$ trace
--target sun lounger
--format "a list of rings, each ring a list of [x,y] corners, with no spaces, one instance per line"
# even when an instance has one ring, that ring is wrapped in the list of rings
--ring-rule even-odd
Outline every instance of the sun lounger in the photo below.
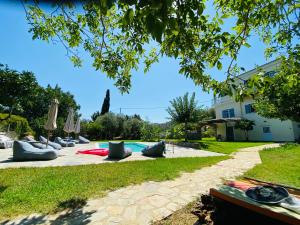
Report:
[[[75,143],[73,142],[63,140],[61,137],[56,137],[54,141],[54,142],[59,144],[64,147],[74,147],[75,145]]]
[[[166,143],[162,141],[152,146],[149,146],[142,150],[142,154],[146,156],[155,157],[162,157],[166,150],[165,144]]]
[[[0,137],[0,148],[4,148],[4,149],[8,148],[12,148],[13,144],[14,141],[10,138],[5,135],[1,134]]]
[[[75,144],[79,144],[79,140],[73,139],[72,137],[69,137],[62,139],[67,142],[74,142]]]
[[[61,148],[63,147],[59,144],[54,142],[48,141],[48,146],[50,146],[57,150],[63,149]],[[47,139],[45,137],[41,136],[39,136],[39,138],[40,142],[47,145]]]
[[[91,142],[87,139],[81,136],[79,136],[78,139],[80,144],[87,144]]]
[[[219,201],[223,202],[228,205],[228,204],[241,209],[245,211],[249,211],[255,215],[261,216],[273,221],[271,224],[285,224],[300,225],[300,214],[299,214],[292,210],[287,209],[286,207],[282,207],[282,203],[276,204],[264,204],[254,201],[250,198],[246,196],[245,191],[249,186],[274,185],[269,183],[254,180],[250,179],[246,179],[236,185],[239,187],[234,187],[230,184],[223,185],[216,189],[210,189],[210,195]],[[275,186],[280,187],[284,187],[289,193],[292,198],[300,199],[300,190],[295,188],[277,185]],[[232,221],[233,224],[236,221]],[[265,224],[262,221],[261,224]]]
[[[123,141],[121,142],[109,142],[109,153],[108,157],[111,158],[118,159],[122,159],[127,157],[131,155],[132,154],[132,150],[124,147],[124,143]]]
[[[29,136],[27,136],[23,138],[23,141],[27,142],[33,146],[33,147],[41,149],[52,149],[54,148],[49,145],[47,147],[46,144],[43,143],[38,141],[33,138]]]
[[[16,161],[25,161],[44,160],[52,160],[58,157],[56,150],[52,149],[41,149],[33,147],[32,145],[27,142],[19,141],[15,141],[13,145],[13,160]]]

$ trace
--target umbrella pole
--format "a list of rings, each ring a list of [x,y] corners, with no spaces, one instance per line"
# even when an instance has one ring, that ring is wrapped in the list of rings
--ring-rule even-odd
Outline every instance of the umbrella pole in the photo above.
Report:
[[[48,135],[47,140],[46,147],[47,149],[48,145],[50,135],[50,131],[48,131]]]

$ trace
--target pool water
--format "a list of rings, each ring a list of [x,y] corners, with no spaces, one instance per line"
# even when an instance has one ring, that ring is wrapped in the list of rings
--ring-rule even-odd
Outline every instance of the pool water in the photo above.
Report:
[[[132,142],[124,142],[124,144],[125,148],[129,148],[133,151],[131,152],[140,152],[146,147],[148,146],[143,144]],[[104,143],[99,143],[99,148],[109,148],[109,144],[106,142],[107,143],[102,142]]]

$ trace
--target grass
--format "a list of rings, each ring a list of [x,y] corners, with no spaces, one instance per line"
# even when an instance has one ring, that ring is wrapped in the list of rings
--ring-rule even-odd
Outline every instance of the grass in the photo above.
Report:
[[[289,144],[282,147],[274,149],[270,149],[264,150],[260,152],[260,156],[262,160],[262,164],[258,165],[246,173],[245,176],[261,180],[282,184],[288,185],[300,188],[300,145],[293,144]]]
[[[86,200],[90,198],[100,197],[105,195],[106,191],[112,190],[132,184],[138,184],[148,180],[159,181],[172,179],[180,175],[180,172],[191,172],[197,169],[211,165],[228,158],[226,155],[221,157],[183,158],[167,159],[161,158],[154,160],[125,162],[119,163],[110,163],[94,165],[87,165],[66,167],[28,168],[22,168],[4,169],[0,170],[0,220],[12,218],[18,215],[34,213],[34,212],[43,213],[52,213],[67,208],[75,208],[84,205]]]
[[[271,143],[269,142],[226,142],[219,142],[215,140],[208,140],[202,139],[204,140],[199,141],[200,147],[202,149],[215,152],[227,154],[230,154],[237,151],[237,150],[242,148],[251,147],[267,144]]]
[[[191,142],[198,143],[199,145],[198,149],[200,149],[215,152],[226,154],[230,154],[242,148],[251,147],[267,144],[269,144],[272,142],[250,142],[252,141],[246,142],[223,142],[225,141],[220,142],[215,140],[217,139],[213,138],[202,138],[202,140],[196,141],[189,141]],[[173,140],[174,142],[179,141],[177,140]]]

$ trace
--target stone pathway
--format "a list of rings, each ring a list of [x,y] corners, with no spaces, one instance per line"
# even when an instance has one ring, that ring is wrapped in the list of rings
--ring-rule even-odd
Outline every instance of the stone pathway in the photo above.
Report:
[[[222,161],[212,166],[201,169],[191,173],[184,173],[175,180],[160,182],[146,182],[139,185],[130,186],[108,193],[106,197],[98,199],[88,200],[87,205],[80,209],[69,212],[64,212],[54,215],[47,215],[45,216],[36,214],[26,217],[20,218],[14,221],[7,221],[1,224],[97,224],[101,225],[120,224],[136,225],[141,223],[142,225],[149,224],[153,221],[161,219],[171,214],[183,206],[197,198],[201,194],[207,193],[211,187],[215,187],[221,184],[223,179],[229,179],[241,175],[245,172],[261,162],[258,151],[267,147],[278,147],[280,144],[268,144],[268,145],[246,148],[242,149],[234,155],[232,159]]]

